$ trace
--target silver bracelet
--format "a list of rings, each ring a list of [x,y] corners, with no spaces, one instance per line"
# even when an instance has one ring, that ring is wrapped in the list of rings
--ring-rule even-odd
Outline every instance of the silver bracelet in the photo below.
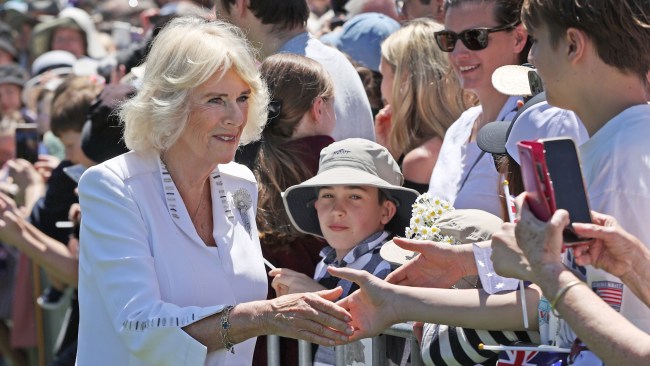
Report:
[[[229,315],[234,306],[230,305],[225,307],[221,313],[220,320],[221,328],[220,333],[223,344],[226,350],[234,354],[234,343],[230,339],[229,335],[229,331],[231,327],[229,320]]]

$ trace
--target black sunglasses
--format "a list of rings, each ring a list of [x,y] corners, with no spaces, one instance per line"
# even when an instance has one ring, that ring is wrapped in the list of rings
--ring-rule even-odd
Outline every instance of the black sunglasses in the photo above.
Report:
[[[452,52],[455,48],[456,42],[460,39],[466,47],[470,50],[476,51],[485,49],[488,45],[488,35],[491,33],[512,30],[521,22],[517,21],[518,22],[502,26],[491,28],[484,27],[468,29],[462,31],[458,33],[446,30],[435,32],[434,35],[439,48],[444,52]]]

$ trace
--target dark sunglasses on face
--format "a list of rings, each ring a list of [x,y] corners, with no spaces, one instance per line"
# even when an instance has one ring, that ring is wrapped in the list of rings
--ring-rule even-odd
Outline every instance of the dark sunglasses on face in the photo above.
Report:
[[[468,50],[476,51],[485,49],[488,45],[488,37],[490,33],[513,30],[519,23],[519,21],[507,25],[490,28],[483,27],[467,29],[457,33],[451,31],[445,30],[433,33],[440,49],[444,52],[452,52],[455,48],[456,42],[460,39]]]

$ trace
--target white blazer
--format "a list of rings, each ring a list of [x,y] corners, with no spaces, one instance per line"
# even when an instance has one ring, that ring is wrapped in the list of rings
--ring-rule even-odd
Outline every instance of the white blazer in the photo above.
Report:
[[[79,366],[150,365],[251,365],[255,338],[235,346],[235,355],[223,350],[207,354],[207,348],[183,331],[182,327],[221,311],[227,305],[266,299],[267,281],[255,221],[257,186],[251,170],[236,163],[221,165],[213,172],[211,189],[216,247],[207,247],[199,237],[191,222],[182,200],[156,152],[129,152],[89,169],[79,182],[80,203],[83,216],[80,235],[79,282],[80,323],[77,362]],[[247,209],[236,209],[232,194],[246,192],[252,201]]]

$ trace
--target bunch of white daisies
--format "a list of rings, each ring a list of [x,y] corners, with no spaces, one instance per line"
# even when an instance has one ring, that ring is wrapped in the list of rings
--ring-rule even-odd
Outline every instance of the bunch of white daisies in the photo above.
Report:
[[[446,235],[442,235],[437,224],[441,216],[445,213],[455,209],[448,201],[432,196],[428,193],[424,193],[418,197],[412,207],[412,215],[410,221],[410,227],[406,228],[405,233],[407,239],[430,240],[438,242],[443,242],[453,244],[456,242],[454,238]]]

